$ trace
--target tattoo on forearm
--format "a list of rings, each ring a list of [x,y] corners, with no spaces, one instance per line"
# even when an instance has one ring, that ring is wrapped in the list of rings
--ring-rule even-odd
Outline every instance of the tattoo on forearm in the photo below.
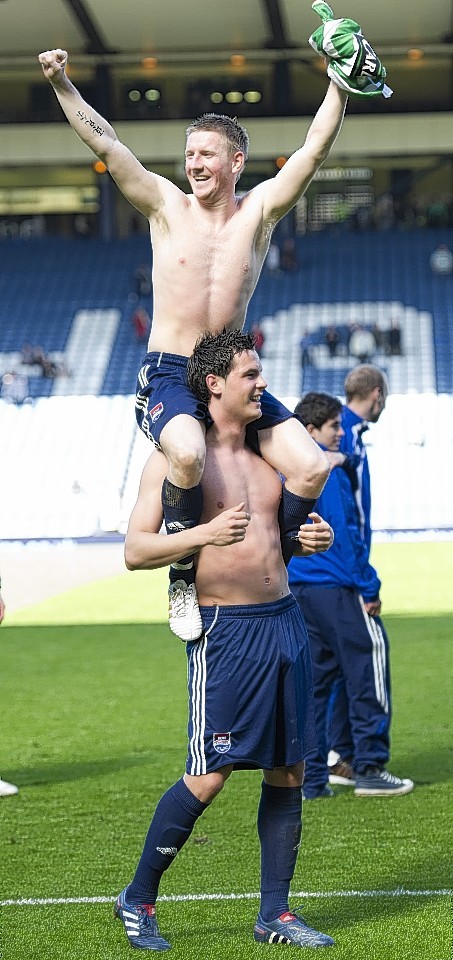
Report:
[[[105,132],[103,128],[97,124],[81,110],[77,110],[77,115],[84,123],[89,125],[92,131],[100,136],[102,136]]]

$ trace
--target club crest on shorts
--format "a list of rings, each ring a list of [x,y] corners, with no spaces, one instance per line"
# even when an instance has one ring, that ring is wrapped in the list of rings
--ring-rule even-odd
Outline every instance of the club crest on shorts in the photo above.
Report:
[[[213,744],[214,748],[217,752],[221,754],[225,753],[229,751],[231,747],[231,733],[230,732],[226,733],[213,733]]]
[[[160,402],[154,406],[149,412],[149,416],[152,423],[156,422],[163,412],[164,408],[162,403]]]

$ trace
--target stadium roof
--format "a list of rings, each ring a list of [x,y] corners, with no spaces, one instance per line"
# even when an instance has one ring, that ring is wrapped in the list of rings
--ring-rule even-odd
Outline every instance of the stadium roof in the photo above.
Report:
[[[226,0],[222,3],[215,0],[128,0],[124,2],[111,0],[0,0],[0,67],[5,67],[18,58],[33,58],[42,50],[60,46],[69,50],[72,58],[89,54],[120,60],[146,56],[193,59],[226,51],[275,57],[277,51],[299,49],[312,57],[306,38],[321,22],[312,10],[310,0]],[[409,0],[382,0],[366,3],[360,0],[334,0],[333,6],[336,16],[345,15],[359,20],[365,34],[382,55],[403,53],[407,48],[419,47],[443,54],[451,52],[453,24],[451,0],[431,0],[430,4]]]

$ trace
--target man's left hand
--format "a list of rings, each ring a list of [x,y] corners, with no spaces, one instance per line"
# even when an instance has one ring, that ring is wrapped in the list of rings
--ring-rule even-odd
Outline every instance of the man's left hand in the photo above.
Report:
[[[321,552],[328,551],[334,540],[334,532],[330,525],[317,513],[312,513],[308,515],[312,522],[300,526],[298,536],[298,541],[302,549],[299,555],[308,556]]]

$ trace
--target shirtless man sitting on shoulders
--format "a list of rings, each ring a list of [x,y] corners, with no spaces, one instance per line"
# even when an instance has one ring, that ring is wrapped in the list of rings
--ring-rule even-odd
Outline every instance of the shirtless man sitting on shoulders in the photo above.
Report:
[[[186,375],[187,359],[201,333],[244,328],[247,307],[258,280],[274,228],[302,196],[336,140],[343,120],[348,95],[332,81],[302,144],[275,176],[256,186],[243,197],[236,196],[236,185],[247,161],[249,140],[247,132],[237,121],[224,115],[206,114],[191,123],[186,131],[185,170],[192,193],[186,194],[169,180],[145,168],[119,139],[110,124],[85,102],[66,74],[67,52],[60,49],[40,53],[39,61],[73,130],[105,164],[123,194],[149,221],[153,254],[153,315],[148,350],[139,372],[136,407],[137,420],[147,436],[165,453],[168,464],[162,487],[162,502],[167,533],[196,526],[202,513],[201,479],[204,467],[206,407],[189,392]],[[264,393],[258,435],[260,455],[286,478],[282,510],[287,527],[292,530],[294,509],[299,513],[301,497],[308,515],[325,484],[330,469],[326,457],[292,413],[268,393]],[[189,554],[170,568],[170,628],[183,640],[197,639],[202,628],[194,582],[193,554]]]

